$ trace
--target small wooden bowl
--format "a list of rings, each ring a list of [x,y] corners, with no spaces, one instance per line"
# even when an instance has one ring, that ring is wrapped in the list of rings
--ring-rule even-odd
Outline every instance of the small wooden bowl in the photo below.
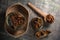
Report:
[[[22,36],[27,32],[28,28],[28,18],[29,16],[28,11],[25,6],[20,3],[15,3],[17,4],[14,4],[8,7],[6,12],[6,16],[4,17],[6,17],[5,26],[6,27],[4,27],[6,32],[11,36],[16,38]],[[24,28],[20,30],[12,31],[15,30],[11,28],[9,22],[8,21],[8,17],[10,16],[8,16],[11,12],[15,13],[19,13],[23,16],[25,20],[25,23],[22,27]],[[11,32],[15,32],[16,34],[17,35],[9,33]]]
[[[36,17],[31,20],[31,24],[32,28],[36,31],[40,31],[43,27],[43,22],[42,18],[38,17]]]

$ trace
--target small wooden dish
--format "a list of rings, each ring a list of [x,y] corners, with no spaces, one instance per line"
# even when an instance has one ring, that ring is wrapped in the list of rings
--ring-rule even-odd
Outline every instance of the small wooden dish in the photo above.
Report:
[[[42,18],[38,17],[36,17],[32,19],[31,22],[31,26],[32,26],[34,30],[38,31],[42,29],[43,27],[43,22]]]

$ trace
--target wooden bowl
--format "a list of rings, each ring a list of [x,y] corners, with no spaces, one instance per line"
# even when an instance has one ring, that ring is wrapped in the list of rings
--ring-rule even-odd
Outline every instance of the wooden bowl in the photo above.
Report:
[[[36,31],[40,31],[43,27],[43,19],[39,17],[36,17],[31,20],[31,25],[35,32]]]
[[[16,38],[22,36],[27,32],[28,28],[28,18],[29,16],[28,11],[25,6],[20,3],[15,3],[17,4],[14,4],[8,7],[6,11],[6,15],[5,18],[6,16],[5,27],[5,31],[11,36]],[[23,25],[22,23],[22,26],[19,26],[19,30],[15,29],[17,30],[13,29],[12,28],[10,25],[9,20],[8,22],[9,16],[11,13],[16,13],[22,15],[22,18],[23,16],[25,20]]]

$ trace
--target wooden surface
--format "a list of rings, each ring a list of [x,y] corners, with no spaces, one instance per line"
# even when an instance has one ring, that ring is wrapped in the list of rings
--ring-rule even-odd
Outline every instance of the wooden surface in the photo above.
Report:
[[[59,0],[0,0],[0,40],[60,40],[60,4]],[[43,29],[47,29],[51,30],[52,33],[47,37],[42,39],[36,39],[36,37],[34,35],[34,31],[30,25],[29,26],[28,25],[29,29],[26,34],[21,37],[17,38],[14,38],[10,36],[5,32],[4,27],[5,15],[7,7],[8,7],[13,4],[15,3],[19,3],[17,2],[23,3],[21,4],[25,5],[29,12],[29,22],[30,22],[32,18],[37,17],[36,12],[35,12],[27,6],[27,3],[30,2],[34,4],[35,6],[39,8],[43,11],[47,13],[51,13],[55,18],[55,22],[53,24],[49,25],[46,23],[45,24]]]

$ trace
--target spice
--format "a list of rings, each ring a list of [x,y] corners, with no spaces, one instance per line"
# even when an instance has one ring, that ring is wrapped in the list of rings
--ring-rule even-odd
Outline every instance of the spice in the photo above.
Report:
[[[36,29],[34,30],[39,30],[40,28],[43,24],[43,22],[41,18],[33,18],[32,20],[32,24],[31,22],[32,26]]]
[[[54,20],[53,16],[50,14],[46,16],[46,19],[48,23],[52,23]]]
[[[10,19],[12,28],[16,29],[18,26],[21,26],[25,24],[25,18],[21,15],[17,13],[10,13]]]
[[[35,35],[38,39],[39,38],[43,35],[42,34],[39,30],[38,33],[37,31]]]
[[[35,34],[37,38],[41,38],[45,37],[49,35],[50,32],[51,34],[51,31],[47,30],[42,30],[35,33]]]

